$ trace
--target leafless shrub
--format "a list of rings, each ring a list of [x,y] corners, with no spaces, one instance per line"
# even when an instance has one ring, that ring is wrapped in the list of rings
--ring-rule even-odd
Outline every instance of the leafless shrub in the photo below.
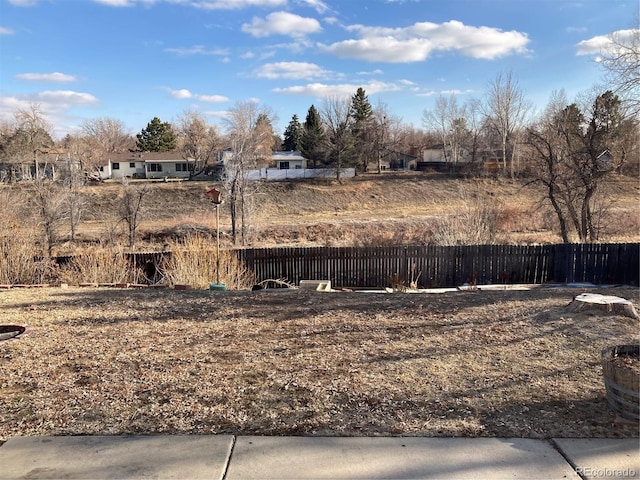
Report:
[[[3,211],[3,227],[0,231],[0,284],[38,284],[50,282],[55,278],[55,272],[52,262],[43,256],[43,252],[39,241],[40,235],[38,225],[33,225],[19,214],[22,204],[22,198],[17,191],[3,190],[0,194],[0,204],[4,206]]]
[[[218,263],[220,265],[219,282],[224,284],[230,289],[246,289],[255,283],[255,276],[237,258],[233,253],[227,250],[220,250],[220,258],[218,262],[215,246],[211,238],[200,235],[190,235],[181,240],[170,242],[168,247],[172,254],[161,267],[167,280],[170,285],[185,284],[198,288],[208,288],[209,284],[218,279],[217,271]]]
[[[51,262],[42,257],[40,247],[34,240],[34,232],[30,229],[22,229],[16,226],[0,230],[0,284],[35,284],[46,283],[52,279],[53,275]]]
[[[462,206],[457,214],[446,216],[438,220],[435,225],[433,240],[436,245],[459,245],[490,244],[494,242],[497,224],[499,207],[485,195],[479,192],[473,195],[462,188],[460,195]]]
[[[51,256],[53,247],[59,240],[60,227],[66,216],[65,208],[66,194],[59,185],[45,178],[37,178],[32,185],[32,198],[39,218],[48,255]]]
[[[90,283],[138,283],[141,276],[140,272],[134,269],[126,254],[124,247],[118,246],[96,245],[82,249],[61,269],[60,278],[62,282],[71,284]]]

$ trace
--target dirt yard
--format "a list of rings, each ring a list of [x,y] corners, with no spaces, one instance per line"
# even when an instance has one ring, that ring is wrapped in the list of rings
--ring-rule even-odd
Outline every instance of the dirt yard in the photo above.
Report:
[[[234,292],[73,288],[0,290],[0,324],[30,324],[32,331],[20,340],[0,341],[0,441],[16,435],[183,433],[215,433],[305,435],[391,435],[528,437],[533,438],[638,436],[638,428],[618,426],[607,406],[599,359],[602,348],[640,341],[638,322],[624,317],[569,312],[566,305],[584,290],[543,288],[526,291],[475,291],[434,294],[340,292],[326,293],[297,290]],[[637,301],[639,290],[633,289],[590,290]]]

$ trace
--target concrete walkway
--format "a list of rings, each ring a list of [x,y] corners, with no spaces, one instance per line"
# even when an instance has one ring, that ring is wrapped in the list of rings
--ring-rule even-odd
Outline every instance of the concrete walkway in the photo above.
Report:
[[[216,435],[13,437],[0,447],[0,479],[132,479],[136,478],[197,479],[418,479],[425,478],[448,479],[486,478],[497,479],[565,479],[640,478],[639,439],[558,439],[546,440],[499,438],[354,437],[271,437]]]

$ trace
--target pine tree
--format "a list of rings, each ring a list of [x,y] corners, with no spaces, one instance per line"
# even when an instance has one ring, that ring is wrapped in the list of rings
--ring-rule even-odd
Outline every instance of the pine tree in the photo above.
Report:
[[[158,117],[154,117],[140,133],[136,135],[137,139],[136,145],[138,150],[144,152],[165,152],[177,149],[177,137],[171,124],[167,122],[162,122]]]
[[[302,126],[300,123],[296,114],[294,114],[291,120],[284,133],[284,137],[283,148],[286,151],[299,151],[301,147],[302,133]]]
[[[365,171],[367,171],[369,160],[373,154],[372,146],[374,145],[373,110],[364,89],[360,87],[351,99],[350,116],[353,122],[352,132],[354,141],[354,149],[358,165]]]
[[[300,143],[300,151],[302,156],[312,161],[314,167],[323,162],[324,158],[324,130],[321,118],[316,108],[312,105],[309,109],[306,118],[302,131]]]

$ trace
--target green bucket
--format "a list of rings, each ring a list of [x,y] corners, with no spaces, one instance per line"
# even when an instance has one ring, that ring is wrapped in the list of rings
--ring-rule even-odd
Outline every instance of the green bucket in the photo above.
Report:
[[[209,290],[216,291],[226,291],[227,289],[226,284],[214,283],[210,283],[209,286]]]

